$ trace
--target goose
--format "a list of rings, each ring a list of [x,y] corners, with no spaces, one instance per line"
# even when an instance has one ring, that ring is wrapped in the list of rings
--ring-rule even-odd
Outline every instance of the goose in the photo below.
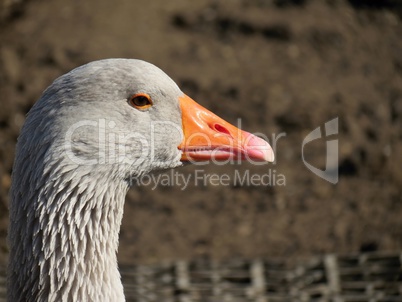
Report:
[[[10,222],[8,239],[10,250],[8,273],[8,301],[125,301],[117,260],[117,250],[125,196],[130,186],[141,176],[190,163],[209,161],[249,160],[267,162],[275,160],[273,150],[265,140],[237,128],[201,106],[181,91],[174,81],[159,68],[145,61],[132,59],[103,59],[78,67],[56,79],[43,93],[28,114],[17,142],[10,194]]]

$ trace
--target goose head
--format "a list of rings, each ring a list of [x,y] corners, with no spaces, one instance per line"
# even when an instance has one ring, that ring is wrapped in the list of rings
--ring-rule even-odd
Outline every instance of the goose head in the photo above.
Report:
[[[172,79],[156,66],[140,60],[109,59],[93,62],[77,68],[55,80],[45,91],[28,115],[17,144],[10,196],[10,217],[9,240],[10,245],[9,290],[10,301],[76,301],[80,300],[103,301],[124,301],[124,296],[116,261],[119,231],[123,212],[124,198],[133,178],[152,172],[180,166],[187,162],[237,160],[274,161],[273,151],[267,142],[230,124],[198,104],[182,92]]]
[[[117,167],[116,176],[126,179],[156,170],[176,167],[185,162],[193,162],[212,159],[218,161],[233,159],[247,159],[261,161],[273,161],[273,152],[268,143],[244,131],[238,129],[201,106],[183,93],[172,79],[161,70],[152,64],[138,60],[111,59],[94,62],[78,68],[56,80],[44,94],[42,98],[35,106],[30,114],[36,124],[25,127],[31,136],[33,127],[43,129],[43,140],[53,139],[44,143],[40,140],[31,143],[56,150],[47,153],[60,159],[60,154],[67,156],[68,161],[93,168],[110,171]]]

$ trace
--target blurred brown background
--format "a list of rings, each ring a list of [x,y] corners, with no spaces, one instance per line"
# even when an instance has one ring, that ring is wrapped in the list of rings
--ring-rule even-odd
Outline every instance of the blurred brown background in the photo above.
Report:
[[[58,76],[77,66],[93,60],[112,57],[140,58],[156,64],[174,79],[184,91],[200,103],[232,123],[241,117],[243,129],[268,135],[286,133],[278,142],[276,164],[257,167],[247,164],[218,167],[212,165],[204,168],[206,173],[227,173],[232,176],[236,171],[263,174],[271,170],[286,177],[286,186],[195,186],[193,182],[186,190],[176,187],[161,187],[154,191],[147,187],[132,189],[128,195],[121,234],[120,261],[127,263],[148,263],[171,259],[265,257],[296,258],[325,253],[345,253],[363,251],[393,251],[402,249],[402,3],[395,0],[298,0],[164,1],[122,0],[116,1],[0,0],[0,160],[0,257],[4,262],[7,252],[6,241],[8,192],[16,140],[25,115],[44,89]],[[333,185],[313,174],[302,162],[301,147],[304,137],[315,128],[339,116],[339,184]],[[309,162],[324,170],[325,164],[325,138],[312,143],[305,150]],[[179,170],[186,175],[193,173],[195,166]]]

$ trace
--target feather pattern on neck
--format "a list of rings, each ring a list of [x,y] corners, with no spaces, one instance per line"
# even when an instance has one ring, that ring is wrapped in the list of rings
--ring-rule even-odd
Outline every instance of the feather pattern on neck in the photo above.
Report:
[[[17,236],[25,245],[17,245],[12,252],[18,257],[12,257],[19,263],[10,263],[11,267],[20,272],[22,267],[33,268],[22,275],[10,275],[10,283],[19,288],[11,292],[17,295],[9,298],[13,301],[78,301],[84,297],[91,301],[125,301],[117,265],[116,255],[118,246],[118,237],[123,213],[124,201],[128,186],[125,182],[113,181],[113,176],[108,174],[100,175],[92,170],[90,166],[79,167],[72,165],[64,165],[56,160],[53,164],[48,164],[43,170],[43,186],[31,187],[30,194],[24,196],[20,195],[20,204],[11,210],[16,211],[13,232],[10,236]],[[21,219],[28,219],[24,225],[17,222]],[[29,186],[29,176],[23,184]],[[81,173],[77,178],[77,168]]]

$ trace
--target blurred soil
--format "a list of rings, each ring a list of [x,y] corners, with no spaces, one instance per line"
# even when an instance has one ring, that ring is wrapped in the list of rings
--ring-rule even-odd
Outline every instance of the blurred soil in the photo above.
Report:
[[[401,250],[402,243],[402,1],[312,0],[152,1],[137,0],[95,1],[30,0],[24,1],[0,0],[0,259],[6,256],[7,204],[15,143],[25,115],[44,89],[58,76],[77,66],[93,60],[111,57],[140,58],[154,63],[171,76],[188,95],[232,123],[241,118],[243,130],[264,133],[272,141],[272,135],[287,134],[276,141],[276,164],[256,166],[250,164],[200,167],[188,166],[177,171],[193,177],[189,186],[184,190],[179,186],[141,187],[130,190],[126,204],[119,257],[122,262],[150,263],[169,259],[259,257],[305,257],[313,254]],[[302,162],[302,142],[308,133],[338,116],[340,134],[330,138],[339,140],[339,182],[335,186],[313,174]],[[235,173],[268,174],[277,177],[272,185],[196,185],[193,171],[202,168],[206,174],[227,174],[233,179]],[[305,145],[305,159],[320,169],[325,169],[326,137]],[[283,176],[286,182],[285,186],[278,185],[277,180]]]

